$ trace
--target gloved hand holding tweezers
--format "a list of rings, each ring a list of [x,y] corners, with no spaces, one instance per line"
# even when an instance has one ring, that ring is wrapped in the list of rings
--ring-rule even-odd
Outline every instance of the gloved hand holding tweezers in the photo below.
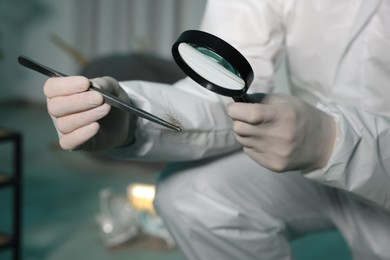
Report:
[[[59,141],[62,148],[68,150],[80,149],[85,150],[101,150],[130,144],[133,140],[133,130],[137,116],[145,118],[175,131],[180,131],[180,128],[132,105],[128,96],[116,80],[110,77],[103,77],[90,80],[81,76],[71,76],[67,77],[63,74],[40,64],[28,58],[21,56],[19,59],[19,63],[26,67],[37,71],[50,77],[46,82],[44,86],[44,92],[47,98],[48,107],[48,111],[52,118],[60,139]]]
[[[47,98],[47,105],[49,114],[52,118],[58,134],[60,146],[66,150],[102,150],[127,144],[133,142],[132,129],[135,124],[136,117],[132,114],[113,107],[104,102],[102,95],[96,91],[88,91],[90,84],[89,80],[80,76],[71,77],[51,78],[47,80],[44,86],[44,92]],[[96,86],[109,92],[119,97],[123,100],[129,101],[127,94],[119,86],[115,79],[108,77],[104,77],[91,80]]]

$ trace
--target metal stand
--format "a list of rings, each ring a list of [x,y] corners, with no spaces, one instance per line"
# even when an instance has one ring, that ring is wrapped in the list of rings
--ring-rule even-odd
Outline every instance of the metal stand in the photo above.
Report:
[[[21,259],[21,223],[22,225],[21,216],[21,191],[22,193],[21,184],[22,153],[21,145],[22,147],[22,138],[21,134],[10,130],[0,128],[0,143],[11,142],[12,144],[12,151],[10,151],[12,154],[12,173],[6,173],[0,172],[0,188],[10,187],[13,192],[12,217],[13,222],[12,225],[12,234],[0,233],[0,250],[12,249],[13,255],[13,259],[17,260]]]

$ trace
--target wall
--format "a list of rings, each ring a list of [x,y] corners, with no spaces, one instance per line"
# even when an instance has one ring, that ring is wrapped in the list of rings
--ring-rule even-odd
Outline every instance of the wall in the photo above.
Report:
[[[72,35],[72,29],[68,19],[72,6],[72,1],[35,1],[1,0],[0,11],[1,22],[0,29],[3,34],[0,47],[4,50],[4,59],[0,61],[1,90],[0,101],[4,101],[16,99],[27,99],[33,101],[44,101],[42,94],[42,85],[46,77],[44,77],[21,67],[17,62],[17,56],[23,54],[64,71],[72,72],[72,61],[62,53],[50,42],[48,38],[51,32],[59,32],[68,37]]]
[[[125,53],[131,50],[155,53],[162,56],[171,57],[170,50],[173,42],[181,32],[187,29],[197,29],[201,19],[206,0],[118,0],[114,1],[98,0],[83,0],[77,10],[78,15],[75,16],[76,28],[76,35],[77,45],[86,56],[103,55],[112,51]]]
[[[44,103],[45,99],[42,92],[42,87],[46,77],[21,67],[17,62],[17,57],[22,54],[27,56],[67,74],[76,74],[80,69],[80,64],[70,56],[55,45],[50,39],[54,33],[80,51],[88,58],[116,52],[146,51],[166,57],[170,57],[170,46],[176,36],[170,27],[173,15],[180,23],[180,29],[191,28],[197,28],[203,11],[205,0],[117,0],[113,2],[102,0],[28,0],[0,0],[0,49],[4,55],[0,60],[0,103],[12,100],[21,99],[36,103]],[[85,13],[91,9],[99,12],[91,14],[89,18]],[[128,13],[120,6],[125,4],[131,8]],[[173,13],[176,7],[179,2],[180,13]],[[131,32],[123,33],[126,27],[131,28]],[[140,47],[140,42],[144,42],[145,50]],[[90,42],[92,40],[96,41],[92,48]],[[125,22],[130,20],[131,26]],[[132,39],[129,43],[127,37]]]

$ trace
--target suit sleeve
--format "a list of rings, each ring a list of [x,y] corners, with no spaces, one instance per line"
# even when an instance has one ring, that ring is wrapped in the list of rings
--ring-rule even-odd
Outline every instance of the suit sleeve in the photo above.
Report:
[[[226,105],[233,100],[228,97],[219,96],[194,83],[191,79],[186,78],[172,85],[138,81],[121,82],[121,86],[125,89],[133,103],[139,107],[149,112],[181,126],[184,130],[178,134],[139,117],[135,131],[135,143],[126,147],[114,149],[109,153],[119,157],[143,160],[164,161],[172,161],[195,160],[221,155],[241,149],[232,130],[232,122],[226,111]],[[269,92],[272,88],[272,79],[275,69],[275,63],[282,50],[283,38],[283,29],[280,18],[280,7],[276,1],[246,0],[210,0],[207,4],[201,29],[216,35],[233,45],[247,58],[254,70],[255,78],[249,92]]]
[[[305,176],[321,183],[347,191],[355,195],[359,199],[383,208],[390,211],[390,119],[388,116],[362,111],[363,110],[338,105],[333,103],[319,105],[317,107],[335,117],[338,123],[338,134],[333,152],[329,161],[325,168],[304,174]]]

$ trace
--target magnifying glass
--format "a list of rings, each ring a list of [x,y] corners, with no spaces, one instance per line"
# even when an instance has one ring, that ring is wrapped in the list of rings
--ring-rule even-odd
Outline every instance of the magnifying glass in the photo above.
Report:
[[[175,61],[178,65],[189,77],[202,86],[218,94],[231,97],[237,102],[253,102],[253,99],[246,93],[252,83],[254,76],[253,70],[249,63],[242,54],[227,42],[211,34],[202,31],[194,30],[190,30],[182,33],[172,47],[172,54]],[[259,102],[266,94],[257,95],[256,101]]]

